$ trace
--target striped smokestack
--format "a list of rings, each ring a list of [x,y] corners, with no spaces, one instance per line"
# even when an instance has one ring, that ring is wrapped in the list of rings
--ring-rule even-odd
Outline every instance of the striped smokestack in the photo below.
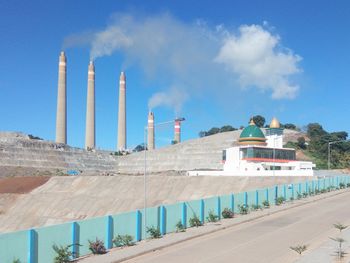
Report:
[[[153,112],[150,111],[148,115],[148,135],[147,146],[148,150],[154,150],[155,148],[154,130],[154,116]]]
[[[66,57],[64,52],[63,51],[60,53],[59,62],[58,87],[57,105],[56,120],[56,143],[62,143],[66,144],[67,142],[67,131],[66,122],[67,115],[66,106],[66,64],[67,62]]]
[[[87,102],[86,121],[86,125],[85,144],[85,148],[87,149],[91,149],[95,148],[95,72],[94,65],[92,61],[90,61],[88,68],[88,79],[87,98]]]
[[[120,76],[119,85],[119,99],[118,120],[118,137],[117,150],[126,150],[126,78],[124,72],[121,72]]]
[[[181,121],[177,119],[175,120],[174,131],[174,142],[176,143],[180,143],[181,141]]]

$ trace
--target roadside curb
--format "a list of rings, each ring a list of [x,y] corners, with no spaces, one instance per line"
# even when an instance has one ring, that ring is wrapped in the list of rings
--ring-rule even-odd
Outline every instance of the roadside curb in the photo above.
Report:
[[[119,259],[102,259],[101,256],[90,256],[78,261],[84,263],[84,259],[90,260],[94,260],[94,262],[103,262],[118,263],[126,261],[149,253],[167,248],[178,244],[198,238],[227,229],[251,222],[255,220],[263,218],[272,215],[276,214],[295,208],[301,207],[322,200],[343,194],[350,191],[347,187],[346,189],[337,190],[298,200],[294,200],[295,203],[288,202],[281,206],[275,206],[256,212],[261,212],[264,214],[256,214],[253,212],[247,216],[240,216],[236,218],[235,222],[231,222],[226,225],[222,225],[218,226],[214,229],[209,230],[199,233],[193,233],[193,235],[185,237],[179,240],[171,241],[167,244],[155,246],[133,254],[128,256],[125,256]],[[121,249],[116,248],[109,251],[108,256],[108,257],[112,257],[111,253],[118,253]],[[139,244],[144,244],[145,241],[141,241]],[[208,226],[206,223],[202,228]],[[231,219],[227,219],[226,223]],[[148,240],[151,242],[154,240]],[[175,233],[169,233],[172,234],[177,234]]]

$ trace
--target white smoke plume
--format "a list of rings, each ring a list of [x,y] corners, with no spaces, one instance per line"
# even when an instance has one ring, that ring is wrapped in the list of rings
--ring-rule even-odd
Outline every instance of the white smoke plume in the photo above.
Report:
[[[299,86],[291,82],[291,77],[302,71],[298,65],[301,57],[293,53],[293,51],[282,46],[280,37],[272,33],[272,29],[266,28],[266,22],[262,25],[242,25],[237,31],[227,29],[223,24],[211,28],[202,19],[190,24],[181,21],[168,14],[164,14],[145,17],[120,14],[114,14],[105,29],[94,33],[89,36],[83,35],[84,39],[90,41],[92,59],[111,55],[115,52],[121,52],[125,58],[124,65],[137,65],[142,69],[148,78],[161,80],[163,87],[170,87],[161,92],[157,92],[149,99],[149,108],[161,106],[173,107],[177,111],[181,110],[182,105],[190,96],[209,93],[219,93],[224,94],[233,89],[238,92],[237,87],[255,89],[265,92],[270,92],[273,99],[293,99],[297,94]],[[186,87],[186,94],[178,91],[175,87]],[[71,42],[79,42],[79,36],[70,37]]]
[[[188,98],[188,97],[187,93],[178,89],[174,87],[165,92],[158,92],[152,95],[153,96],[149,99],[148,106],[150,110],[160,106],[164,106],[175,110],[175,115],[178,115],[181,111],[183,105]]]

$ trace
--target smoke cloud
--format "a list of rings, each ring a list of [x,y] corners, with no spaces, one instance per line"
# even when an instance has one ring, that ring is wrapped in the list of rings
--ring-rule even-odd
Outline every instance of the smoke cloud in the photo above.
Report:
[[[149,109],[152,110],[152,109],[160,106],[164,106],[175,110],[175,115],[178,115],[181,111],[183,105],[188,98],[188,97],[187,93],[178,89],[174,87],[169,90],[164,92],[158,92],[154,94],[153,95],[149,100],[148,105]]]
[[[191,96],[219,91],[223,94],[227,91],[239,88],[255,89],[270,94],[272,99],[294,99],[301,87],[291,82],[291,77],[302,71],[298,64],[302,58],[298,55],[294,54],[292,50],[282,46],[280,37],[272,33],[265,22],[261,25],[242,25],[238,29],[229,30],[223,25],[209,27],[204,20],[198,20],[193,23],[185,23],[168,14],[164,14],[145,17],[121,14],[114,14],[105,29],[89,34],[71,36],[64,42],[71,44],[88,41],[91,48],[90,55],[92,59],[111,55],[115,52],[121,52],[125,58],[124,63],[128,65],[136,65],[141,68],[147,77],[151,79],[162,79],[163,88],[155,93],[149,100],[149,107],[153,108],[161,106],[172,107],[176,111],[180,111],[182,106]],[[186,89],[186,93],[181,92]]]

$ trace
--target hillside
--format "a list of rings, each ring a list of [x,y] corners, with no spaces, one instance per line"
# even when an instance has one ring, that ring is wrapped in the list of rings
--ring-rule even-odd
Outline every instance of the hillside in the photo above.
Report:
[[[143,173],[144,169],[144,152],[138,152],[125,156],[115,156],[107,151],[98,151],[90,152],[83,149],[76,148],[48,141],[31,139],[26,135],[21,133],[5,132],[0,132],[0,176],[27,175],[62,175],[69,170],[75,170],[80,171],[82,175],[135,174]],[[241,130],[221,133],[206,137],[193,139],[177,144],[146,152],[146,164],[148,172],[175,171],[183,171],[195,169],[218,169],[222,168],[221,159],[223,150],[234,145],[239,136]],[[301,133],[293,130],[285,130],[285,142],[297,140]]]

